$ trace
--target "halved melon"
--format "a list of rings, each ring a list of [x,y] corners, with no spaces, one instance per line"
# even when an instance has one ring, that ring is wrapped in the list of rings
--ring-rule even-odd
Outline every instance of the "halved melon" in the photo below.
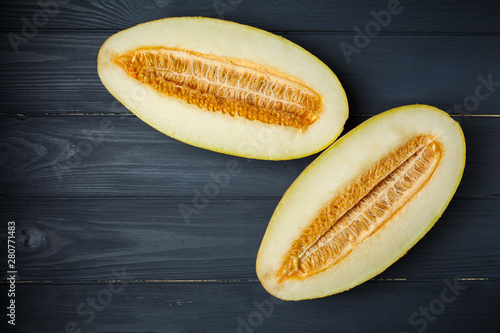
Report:
[[[348,115],[348,106],[344,90],[334,73],[321,61],[299,46],[283,38],[259,29],[222,20],[205,18],[184,17],[163,19],[142,24],[111,36],[102,46],[98,56],[98,73],[105,87],[123,104],[145,122],[165,134],[192,145],[228,154],[251,158],[277,160],[303,157],[317,152],[327,147],[340,135]]]
[[[345,291],[379,274],[405,254],[434,224],[444,211],[456,190],[461,179],[465,163],[465,141],[460,126],[446,113],[433,107],[422,105],[411,105],[390,110],[368,120],[344,136],[319,156],[296,180],[287,191],[274,212],[259,250],[256,267],[258,277],[266,290],[273,295],[284,300],[296,300],[317,298]]]

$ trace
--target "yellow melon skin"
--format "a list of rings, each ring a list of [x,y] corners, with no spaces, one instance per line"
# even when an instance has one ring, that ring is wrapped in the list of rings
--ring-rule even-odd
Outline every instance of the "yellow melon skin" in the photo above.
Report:
[[[366,121],[345,135],[321,154],[294,182],[286,192],[273,214],[259,249],[256,265],[258,278],[269,293],[283,300],[299,300],[323,297],[350,289],[378,275],[401,257],[429,231],[442,214],[453,196],[460,182],[465,164],[465,140],[459,124],[443,111],[427,105],[408,105],[387,111]],[[339,255],[337,263],[334,254],[317,261],[331,263],[318,272],[302,275],[282,275],[283,265],[290,256],[292,244],[300,238],[319,214],[333,200],[341,195],[346,188],[385,157],[391,156],[407,141],[418,136],[429,136],[439,150],[438,160],[428,178],[412,195],[408,195],[404,204],[385,218],[372,218],[380,225],[371,235],[363,239],[344,256]],[[320,233],[316,243],[304,244],[314,249],[329,246]],[[297,255],[303,261],[317,253],[309,249]],[[335,221],[328,221],[332,226],[329,232],[335,229]],[[399,191],[402,198],[407,192]]]
[[[348,105],[344,90],[334,73],[320,60],[299,46],[281,37],[259,29],[223,20],[198,17],[180,17],[163,19],[145,23],[117,33],[109,38],[101,47],[97,61],[98,74],[103,84],[114,97],[146,123],[167,135],[191,145],[227,154],[250,158],[270,160],[284,160],[307,156],[325,149],[340,135],[348,115]],[[140,62],[140,66],[149,66],[145,76],[129,65],[138,59],[133,55],[145,53],[147,59]],[[185,72],[176,72],[163,63],[174,56],[187,62],[188,66],[176,64]],[[305,118],[312,121],[301,128],[288,125],[290,117]],[[250,116],[234,114],[252,103],[256,105]],[[248,84],[241,83],[248,78],[246,72],[253,73]],[[199,90],[198,100],[191,97]],[[304,96],[313,96],[311,100],[304,101]],[[276,123],[266,123],[270,118],[275,119]],[[148,64],[148,57],[156,60]],[[212,68],[222,68],[214,73]],[[225,70],[239,75],[227,74]],[[192,69],[197,66],[205,70]],[[147,76],[154,71],[154,77]],[[203,64],[209,64],[206,70]]]

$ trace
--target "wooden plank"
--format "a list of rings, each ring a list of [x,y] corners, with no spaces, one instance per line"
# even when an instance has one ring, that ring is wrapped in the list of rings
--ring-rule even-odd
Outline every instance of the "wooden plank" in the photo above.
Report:
[[[57,0],[65,5],[46,9],[47,19],[42,17],[32,18],[43,10],[36,0],[30,1],[7,0],[1,2],[0,11],[4,17],[0,22],[0,30],[22,34],[23,25],[27,25],[23,18],[32,23],[38,22],[38,29],[110,29],[115,30],[124,29],[143,22],[166,17],[183,16],[203,16],[221,18],[259,27],[267,30],[290,31],[345,31],[354,33],[355,25],[364,30],[367,22],[376,21],[371,12],[388,11],[390,1],[384,0],[329,1],[323,0],[313,2],[280,0],[271,2],[263,0],[254,1],[230,0],[204,1],[200,0],[182,1],[176,0],[110,1]],[[393,2],[395,6],[391,7],[390,17],[379,17],[382,31],[391,32],[453,32],[498,33],[500,28],[497,20],[500,9],[498,2],[493,0],[487,0],[468,2],[422,1],[402,0]]]
[[[17,264],[21,281],[36,281],[67,282],[112,279],[112,270],[124,267],[138,280],[221,280],[256,281],[255,262],[259,246],[271,215],[280,199],[259,199],[223,200],[214,198],[202,205],[193,205],[192,200],[164,199],[117,198],[113,199],[5,200],[0,205],[0,216],[3,221],[15,220],[17,232]],[[404,257],[375,279],[403,279],[411,281],[456,277],[465,278],[500,278],[500,246],[498,242],[500,207],[500,198],[495,197],[465,199],[455,198],[432,230]],[[183,207],[189,207],[197,212],[184,214]],[[0,232],[6,237],[6,223]],[[5,265],[6,254],[0,260]]]
[[[430,104],[457,114],[500,114],[500,64],[497,60],[500,49],[500,36],[494,35],[481,36],[439,35],[407,35],[393,34],[374,37],[368,46],[345,58],[340,47],[341,43],[353,44],[351,35],[324,33],[284,33],[283,35],[316,55],[335,71],[345,88],[349,101],[351,114],[375,114],[397,106],[415,103]],[[96,60],[99,48],[111,33],[103,31],[79,32],[41,32],[17,54],[12,51],[6,39],[0,41],[2,69],[0,73],[0,88],[3,92],[3,112],[8,114],[111,113],[130,113],[112,97],[102,85],[96,72]]]
[[[344,293],[321,299],[297,302],[284,302],[272,297],[258,284],[202,283],[173,284],[169,283],[137,284],[117,280],[99,284],[74,284],[62,285],[18,284],[16,294],[16,327],[18,332],[101,332],[198,332],[211,333],[234,332],[242,333],[263,332],[415,332],[471,332],[496,333],[500,324],[497,313],[500,306],[500,283],[496,281],[457,281],[447,279],[433,282],[394,282],[388,283],[370,282]],[[7,285],[1,285],[1,292],[6,293]],[[5,318],[1,323],[5,330],[7,324]]]
[[[2,116],[0,122],[3,167],[0,182],[0,193],[5,198],[48,197],[137,197],[154,196],[180,198],[192,198],[196,191],[201,191],[213,181],[214,175],[230,175],[230,180],[220,188],[218,196],[223,198],[254,197],[280,197],[305,167],[313,160],[316,155],[296,160],[275,162],[245,159],[213,152],[190,146],[168,137],[150,127],[134,116],[74,116],[34,117],[21,121],[13,117]],[[500,179],[497,175],[498,156],[500,156],[499,137],[499,118],[471,117],[458,117],[464,130],[468,146],[466,172],[456,195],[463,197],[499,194]],[[346,132],[368,118],[355,116],[350,118],[346,126]]]
[[[500,207],[498,165],[500,130],[500,64],[497,57],[500,51],[500,2],[493,0],[465,2],[401,0],[402,12],[393,15],[385,27],[356,53],[346,56],[340,46],[355,45],[356,27],[364,28],[375,21],[371,12],[387,9],[388,0],[318,1],[311,2],[218,0],[204,1],[158,0],[126,1],[39,0],[23,1],[8,0],[0,2],[0,84],[3,105],[0,116],[0,219],[17,223],[16,331],[23,332],[266,332],[497,332],[500,325],[500,246],[498,242]],[[459,191],[438,223],[408,254],[377,277],[348,292],[318,300],[299,302],[278,302],[263,290],[255,275],[255,258],[268,222],[283,192],[315,156],[293,161],[277,162],[248,160],[198,149],[164,136],[138,120],[106,91],[97,77],[95,62],[100,45],[114,32],[155,18],[188,15],[221,17],[276,32],[311,51],[335,71],[347,91],[351,116],[345,130],[386,109],[405,104],[427,103],[449,111],[462,124],[468,144],[466,170]],[[31,34],[26,30],[36,17],[41,20],[40,2],[68,2],[49,13],[50,17]],[[0,332],[13,331],[5,316],[0,325]],[[0,265],[6,267],[6,248],[1,246]],[[4,274],[0,292],[5,296],[9,287]],[[0,229],[0,244],[5,244],[5,222]],[[16,46],[10,42],[17,37],[26,39]],[[91,300],[99,302],[92,311]]]

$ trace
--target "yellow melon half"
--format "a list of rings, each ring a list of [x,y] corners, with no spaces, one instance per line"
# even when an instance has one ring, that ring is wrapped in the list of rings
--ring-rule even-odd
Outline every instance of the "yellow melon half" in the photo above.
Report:
[[[420,239],[424,236],[439,218],[452,198],[460,182],[465,164],[465,140],[459,124],[446,113],[433,107],[422,105],[411,105],[390,110],[368,120],[347,134],[320,155],[296,180],[287,191],[273,214],[259,250],[256,267],[258,277],[266,290],[273,295],[284,300],[298,300],[322,297],[347,290],[379,274],[400,258]]]
[[[344,90],[334,73],[321,61],[299,46],[281,37],[259,29],[223,20],[195,17],[170,18],[144,23],[111,36],[101,47],[98,57],[98,73],[102,82],[109,92],[141,119],[158,130],[174,138],[192,145],[228,154],[257,159],[281,160],[303,157],[320,151],[332,143],[340,134],[348,115],[348,107]]]

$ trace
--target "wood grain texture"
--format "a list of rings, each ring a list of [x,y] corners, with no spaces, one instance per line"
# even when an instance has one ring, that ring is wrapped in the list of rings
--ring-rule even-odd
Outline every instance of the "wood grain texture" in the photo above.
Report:
[[[500,306],[500,282],[478,281],[455,281],[448,279],[429,282],[369,282],[344,293],[318,300],[295,302],[283,302],[271,297],[258,283],[223,283],[141,284],[129,283],[125,285],[120,281],[112,281],[99,284],[67,284],[57,285],[35,284],[20,284],[17,301],[23,306],[18,315],[17,329],[23,332],[35,332],[39,333],[64,332],[66,325],[85,332],[104,333],[112,332],[161,333],[194,332],[218,333],[229,332],[248,333],[257,332],[415,332],[419,329],[431,333],[453,332],[458,333],[496,333],[500,323],[497,310]],[[450,285],[456,288],[456,296],[450,289]],[[448,300],[447,304],[441,301],[441,296]],[[6,292],[5,286],[1,286],[0,292]],[[117,290],[113,295],[109,289]],[[129,274],[120,270],[120,274]],[[4,320],[0,325],[6,326]]]
[[[280,197],[305,167],[313,160],[316,155],[292,161],[260,161],[241,158],[208,151],[188,145],[168,137],[150,127],[135,117],[80,116],[34,117],[21,121],[14,117],[3,116],[0,125],[0,130],[3,135],[0,156],[3,165],[0,183],[0,193],[5,198],[42,197],[149,197],[191,198],[199,191],[203,192],[208,184],[215,182],[217,177],[227,175],[230,169],[235,169],[227,185],[220,185],[218,196],[226,198],[243,197]],[[495,174],[498,167],[500,133],[498,129],[500,118],[468,117],[459,117],[467,142],[467,164],[463,179],[457,193],[460,198],[482,195],[499,195],[500,178],[490,176]],[[345,130],[350,130],[369,117],[350,117]]]
[[[6,220],[17,222],[18,283],[16,287],[17,325],[14,331],[1,314],[0,332],[144,332],[265,332],[498,332],[500,305],[500,179],[498,175],[500,143],[500,1],[401,0],[402,9],[361,47],[357,29],[375,23],[373,13],[388,9],[389,0],[317,1],[164,0],[114,1],[57,0],[66,4],[48,10],[46,23],[39,4],[56,0],[8,1],[0,2],[0,92],[0,267],[6,271]],[[467,143],[466,171],[458,192],[436,226],[400,260],[382,274],[348,292],[318,300],[280,303],[268,309],[272,299],[255,278],[255,256],[271,215],[283,193],[315,156],[282,162],[248,160],[207,151],[181,143],[158,132],[136,118],[107,92],[97,76],[96,59],[100,46],[112,33],[144,22],[165,17],[201,15],[228,19],[274,32],[304,47],[334,69],[346,91],[351,110],[346,132],[371,116],[391,108],[412,103],[426,103],[448,111],[462,125]],[[445,304],[441,298],[455,279],[461,288],[456,298]],[[340,44],[357,46],[360,51],[346,58]],[[4,272],[0,292],[5,297],[8,286]],[[17,37],[26,39],[16,46],[10,42]],[[427,320],[421,311],[432,306]],[[28,25],[39,19],[33,33]],[[89,304],[94,298],[98,303],[93,311]]]
[[[48,281],[52,282],[93,281],[112,279],[112,270],[118,270],[123,267],[134,276],[135,280],[221,280],[256,281],[255,260],[265,230],[279,199],[225,199],[213,198],[187,218],[182,212],[181,204],[195,208],[190,199],[157,199],[119,198],[113,199],[7,200],[0,204],[0,220],[16,220],[17,230],[17,263],[20,268],[19,279],[23,281]],[[435,227],[405,256],[375,279],[435,280],[454,277],[500,279],[500,250],[497,240],[500,229],[500,198],[489,197],[468,199],[455,198]],[[1,256],[0,263],[5,264],[6,256]],[[1,233],[6,234],[5,226]]]
[[[263,29],[278,31],[337,31],[354,33],[354,26],[364,29],[366,24],[374,19],[371,13],[389,9],[389,0],[365,0],[343,1],[339,0],[299,1],[291,1],[281,0],[272,2],[264,0],[253,1],[239,0],[179,0],[105,1],[65,0],[60,2],[65,4],[49,11],[49,18],[42,28],[53,30],[73,29],[84,30],[106,29],[119,30],[147,21],[168,17],[183,16],[202,16],[225,19],[259,27]],[[401,0],[396,2],[390,18],[383,28],[385,32],[482,33],[500,33],[498,22],[500,6],[496,0],[483,0],[479,2],[461,1]],[[23,25],[23,16],[29,20],[41,10],[37,0],[25,1],[7,0],[0,3],[0,12],[4,13],[0,25],[0,30],[20,32]]]
[[[339,45],[344,42],[355,45],[352,35],[325,33],[284,33],[283,36],[300,45],[318,57],[337,74],[346,91],[350,106],[350,114],[376,114],[397,106],[416,103],[433,105],[454,114],[476,115],[485,114],[500,115],[500,63],[496,60],[500,50],[500,36],[492,35],[483,36],[398,34],[380,35],[372,38],[369,45],[346,58]],[[99,31],[93,32],[41,32],[28,43],[21,45],[17,54],[12,49],[6,38],[0,41],[1,55],[0,87],[4,106],[2,112],[9,114],[130,113],[109,94],[100,81],[96,69],[96,61],[99,48],[112,33]],[[477,87],[483,85],[483,81],[492,81],[487,87],[480,88],[481,100],[475,97]]]

